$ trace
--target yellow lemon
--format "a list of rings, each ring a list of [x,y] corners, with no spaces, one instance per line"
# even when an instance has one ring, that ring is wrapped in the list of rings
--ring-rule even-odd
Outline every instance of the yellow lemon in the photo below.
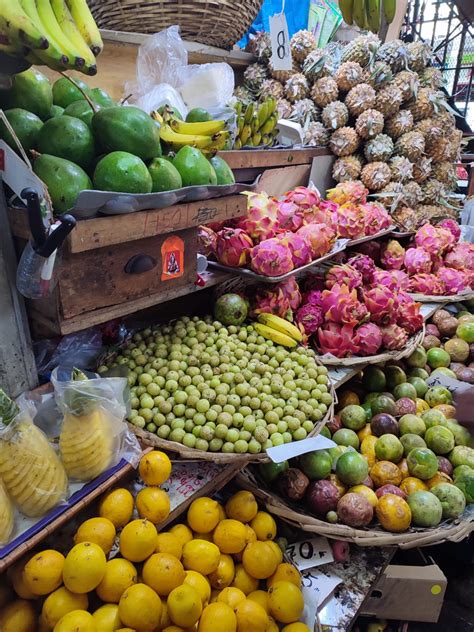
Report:
[[[220,521],[214,531],[213,536],[214,543],[218,546],[221,552],[227,554],[233,554],[241,552],[245,548],[247,541],[247,530],[245,525],[241,521],[230,519],[227,519]]]
[[[277,568],[275,572],[272,576],[267,579],[267,588],[271,587],[275,582],[280,581],[288,581],[295,584],[299,589],[301,586],[301,576],[299,572],[296,567],[291,564],[287,563],[280,563]]]
[[[300,622],[297,622],[289,624],[282,629],[282,632],[311,632],[310,628],[305,624]]]
[[[269,623],[267,627],[266,632],[279,632],[279,627],[273,618],[269,616]]]
[[[224,603],[216,602],[205,607],[199,621],[198,632],[236,632],[237,626],[237,619],[231,607]]]
[[[270,611],[272,616],[280,623],[291,623],[296,622],[300,619],[303,612],[304,605],[304,601],[302,593],[300,589],[292,583],[287,581],[277,581],[269,589]]]
[[[57,551],[53,550],[45,550],[33,556],[26,564],[23,571],[23,575],[26,586],[33,594],[40,595],[46,595],[57,589],[62,583],[62,573],[65,559],[63,555]]]
[[[162,602],[156,592],[146,585],[141,583],[137,583],[127,589],[121,597],[119,604],[119,617],[123,624],[131,628],[146,632],[150,632],[159,626],[161,619]]]
[[[181,561],[175,557],[167,553],[157,553],[152,555],[145,561],[142,572],[143,582],[152,588],[158,594],[162,597],[166,597],[173,589],[182,584],[185,578],[185,572]]]
[[[225,506],[225,511],[228,517],[246,523],[251,522],[258,512],[258,505],[253,494],[251,492],[242,490],[233,495],[228,501]]]
[[[242,564],[237,564],[235,568],[235,574],[234,579],[231,586],[238,588],[246,595],[258,589],[259,584],[258,579],[254,578],[247,572]]]
[[[219,521],[226,519],[227,517],[224,507],[219,503],[218,502],[219,517]]]
[[[169,617],[174,624],[185,628],[193,626],[199,620],[203,608],[201,598],[197,590],[188,584],[184,584],[176,588],[169,594],[167,602]]]
[[[265,579],[271,576],[276,571],[279,561],[274,551],[268,542],[257,541],[253,543],[248,544],[243,553],[243,565],[248,574],[257,579]]]
[[[165,532],[161,533],[158,533],[155,551],[157,553],[168,553],[175,556],[176,558],[181,559],[182,555],[182,550],[183,546],[179,538],[174,534],[170,532]]]
[[[170,619],[166,602],[162,602],[161,618],[160,622],[159,629],[165,628],[168,626],[172,625],[171,619]]]
[[[187,523],[192,530],[201,533],[210,533],[216,526],[220,519],[220,514],[218,502],[208,497],[202,497],[193,501],[190,506],[187,513]]]
[[[244,592],[238,588],[234,587],[227,587],[220,592],[217,596],[217,602],[225,603],[233,609],[242,601],[246,600],[246,596]]]
[[[183,547],[185,544],[193,539],[193,534],[191,530],[186,524],[178,523],[171,527],[168,532],[171,533],[177,537]]]
[[[133,514],[134,502],[132,494],[126,488],[118,488],[106,494],[102,499],[99,506],[99,516],[110,520],[116,528],[124,527],[131,519]]]
[[[29,559],[24,559],[13,566],[9,571],[9,575],[10,581],[15,592],[21,599],[36,599],[38,596],[33,593],[28,587],[25,580],[24,573],[24,568]]]
[[[258,540],[266,541],[267,540],[272,540],[276,537],[277,529],[276,523],[273,517],[269,513],[261,511],[258,511],[256,515],[250,523],[250,527],[252,528],[255,533]]]
[[[378,505],[378,499],[374,491],[365,485],[359,484],[361,485],[356,485],[350,488],[347,493],[357,493],[365,497],[374,508]]]
[[[158,486],[164,483],[170,476],[172,468],[171,462],[168,456],[163,452],[154,450],[144,455],[141,459],[139,465],[139,474],[145,484],[152,486]]]
[[[369,468],[373,467],[376,461],[375,449],[375,445],[378,439],[379,438],[373,435],[369,435],[364,438],[361,443],[360,450],[361,454],[366,457]]]
[[[275,555],[277,559],[277,564],[278,564],[282,563],[283,559],[283,552],[279,545],[274,541],[267,541],[266,544],[271,548]]]
[[[194,570],[204,575],[208,575],[216,570],[219,564],[220,552],[218,547],[214,544],[207,541],[197,539],[189,542],[184,545],[182,559],[184,568],[188,570]]]
[[[105,604],[96,610],[93,615],[94,622],[98,631],[103,632],[113,632],[118,629],[121,624],[119,613],[119,608],[117,604]]]
[[[95,589],[102,580],[105,574],[107,560],[101,547],[95,543],[84,542],[76,545],[70,550],[64,563],[63,572],[63,580],[64,584],[71,592],[80,594],[87,593]]]
[[[114,524],[107,518],[100,517],[96,517],[85,521],[79,527],[74,537],[74,542],[77,544],[83,542],[92,542],[99,545],[103,550],[106,555],[110,552],[115,541],[116,531]]]
[[[47,597],[43,604],[42,611],[42,618],[44,622],[50,629],[54,627],[59,620],[66,614],[74,610],[87,610],[88,606],[88,596],[85,594],[77,594],[70,592],[66,587],[62,586]]]
[[[118,603],[124,591],[138,581],[137,571],[134,565],[128,560],[120,558],[115,558],[107,562],[104,576],[102,580],[99,584],[96,589],[97,594],[101,600],[107,603]]]
[[[145,518],[156,524],[162,523],[168,516],[170,512],[170,500],[168,494],[158,487],[145,487],[137,494],[136,501],[137,510],[141,518]]]
[[[185,576],[184,583],[191,586],[196,589],[200,596],[203,604],[204,605],[208,603],[210,599],[211,593],[211,586],[209,582],[209,579],[200,573],[192,570],[187,570],[189,571],[185,571]]]
[[[253,542],[257,541],[257,535],[253,529],[248,525],[246,525],[246,533],[247,531],[246,540],[247,544],[251,542]]]
[[[61,618],[55,626],[53,632],[96,632],[97,629],[92,615],[84,610],[75,610],[68,613]]]
[[[138,519],[130,522],[124,527],[120,535],[120,541],[119,545],[122,556],[132,562],[141,562],[148,558],[154,551],[156,547],[157,531],[153,523],[145,519]]]
[[[217,569],[209,575],[209,580],[213,588],[221,590],[230,585],[234,579],[235,571],[235,567],[234,562],[231,556],[224,554],[220,554],[219,563]]]
[[[269,600],[268,593],[263,590],[257,590],[250,593],[246,598],[254,601],[264,608],[265,611],[268,615],[270,611],[269,608]]]
[[[126,627],[127,628],[122,628],[124,627],[117,629],[116,632],[137,632],[134,629]]]
[[[37,616],[33,606],[29,601],[23,600],[16,600],[5,606],[0,612],[0,630],[3,632],[36,632],[37,626]]]
[[[238,604],[234,610],[236,615],[237,623],[238,632],[266,632],[269,620],[264,608],[256,602],[248,599],[246,599]]]

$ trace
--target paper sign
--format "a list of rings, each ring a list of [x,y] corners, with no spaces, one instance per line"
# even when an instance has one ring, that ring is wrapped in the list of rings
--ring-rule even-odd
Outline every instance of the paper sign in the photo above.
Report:
[[[312,451],[328,449],[337,446],[337,444],[324,436],[319,435],[317,436],[286,444],[281,445],[267,449],[266,454],[274,463],[279,463]]]
[[[285,551],[285,555],[297,568],[300,571],[330,563],[334,561],[334,559],[331,547],[327,539],[323,537],[315,537],[309,540],[305,540],[289,545]]]
[[[286,17],[284,12],[269,17],[271,45],[272,51],[271,63],[274,70],[292,70],[292,59],[290,47],[290,41]]]
[[[311,630],[314,629],[314,623],[316,619],[318,609],[324,602],[334,591],[337,586],[342,583],[342,579],[338,576],[330,573],[316,572],[314,568],[302,572],[302,591],[305,605],[301,621],[306,624]]]

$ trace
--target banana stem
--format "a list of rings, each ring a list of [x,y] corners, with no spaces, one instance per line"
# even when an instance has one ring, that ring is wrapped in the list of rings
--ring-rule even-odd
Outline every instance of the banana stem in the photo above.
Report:
[[[60,74],[64,77],[68,79],[82,94],[87,102],[90,106],[94,113],[94,115],[98,111],[96,106],[89,96],[74,80],[74,79],[61,70]]]

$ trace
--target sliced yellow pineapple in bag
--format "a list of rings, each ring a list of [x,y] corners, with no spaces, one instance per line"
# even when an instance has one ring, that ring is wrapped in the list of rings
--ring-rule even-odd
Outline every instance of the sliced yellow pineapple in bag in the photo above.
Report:
[[[0,544],[7,544],[13,531],[14,523],[14,512],[12,504],[2,482],[0,480]]]

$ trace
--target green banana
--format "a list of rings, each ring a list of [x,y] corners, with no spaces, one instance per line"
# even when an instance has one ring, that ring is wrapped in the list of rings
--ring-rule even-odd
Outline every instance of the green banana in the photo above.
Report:
[[[249,103],[245,111],[244,119],[245,123],[245,124],[249,124],[251,121],[253,117],[254,111],[254,103],[252,102],[250,103]]]
[[[254,134],[259,130],[260,126],[259,118],[258,118],[257,114],[255,114],[251,122],[251,128],[252,134]]]
[[[261,144],[262,135],[261,133],[257,131],[257,132],[253,134],[252,139],[252,141],[253,145],[257,147],[258,146]]]
[[[365,29],[366,23],[365,0],[354,0],[353,9],[353,18],[357,26],[362,29]]]
[[[380,0],[365,0],[365,7],[367,23],[370,31],[374,33],[378,33],[380,26]]]
[[[259,127],[260,127],[264,124],[267,119],[269,115],[269,103],[265,100],[260,106],[257,113],[257,117],[259,122]]]
[[[242,146],[246,146],[248,139],[252,136],[252,132],[251,128],[249,124],[245,124],[240,135]]]
[[[273,114],[264,124],[260,129],[259,131],[264,135],[270,134],[273,130],[275,126],[277,123],[277,118]]]
[[[244,126],[244,121],[243,117],[239,117],[237,121],[237,131],[238,135],[240,135]]]
[[[382,0],[382,4],[384,16],[387,23],[390,24],[394,19],[396,12],[396,0]]]
[[[339,0],[339,6],[344,22],[349,25],[353,25],[353,6],[354,0]]]

